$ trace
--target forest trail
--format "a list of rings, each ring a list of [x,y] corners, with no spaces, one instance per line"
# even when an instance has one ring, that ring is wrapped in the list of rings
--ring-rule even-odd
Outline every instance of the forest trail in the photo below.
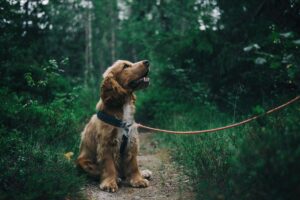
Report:
[[[183,175],[182,170],[171,161],[169,153],[167,149],[158,148],[157,144],[152,140],[152,133],[140,133],[140,152],[138,157],[139,165],[141,170],[147,169],[152,171],[152,176],[150,180],[150,186],[147,188],[133,188],[126,184],[122,182],[119,189],[116,193],[110,193],[99,190],[99,183],[95,181],[90,181],[85,187],[86,194],[89,200],[147,200],[147,199],[164,200],[194,199],[193,189],[190,185],[190,181],[186,175]]]

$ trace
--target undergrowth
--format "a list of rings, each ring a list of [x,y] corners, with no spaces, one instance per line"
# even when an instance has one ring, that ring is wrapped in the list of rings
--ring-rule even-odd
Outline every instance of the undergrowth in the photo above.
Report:
[[[91,114],[93,102],[87,102],[87,99],[94,99],[93,92],[82,87],[72,87],[81,84],[77,83],[71,84],[70,80],[59,73],[59,69],[55,61],[51,61],[46,67],[32,67],[19,82],[13,82],[11,87],[2,87],[0,90],[0,111],[1,115],[0,120],[0,152],[1,156],[0,163],[0,199],[20,199],[24,200],[29,199],[79,199],[84,198],[81,189],[86,179],[79,174],[74,164],[74,159],[78,153],[80,136],[84,123]],[[63,155],[68,152],[73,152],[74,156],[69,160]],[[10,89],[14,87],[23,89],[18,91]]]
[[[162,145],[166,145],[172,149],[172,154],[174,159],[178,164],[183,165],[186,172],[191,178],[197,195],[197,199],[282,199],[296,199],[300,196],[299,188],[300,176],[297,171],[300,167],[300,137],[299,133],[300,129],[300,112],[299,105],[294,105],[288,109],[264,118],[250,124],[237,128],[224,130],[220,132],[195,135],[171,135],[163,133],[156,135]],[[198,109],[194,106],[191,110],[186,106],[182,106],[185,108],[172,113],[157,113],[155,118],[152,122],[157,126],[175,130],[195,130],[204,129],[222,126],[232,122],[231,117],[221,113],[215,108],[211,106],[207,106]]]

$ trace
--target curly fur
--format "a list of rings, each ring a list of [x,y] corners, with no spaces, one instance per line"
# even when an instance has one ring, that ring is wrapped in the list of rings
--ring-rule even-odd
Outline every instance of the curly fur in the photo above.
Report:
[[[80,167],[90,175],[100,177],[100,189],[115,192],[118,188],[117,181],[118,177],[126,178],[133,187],[147,187],[149,183],[142,175],[138,167],[137,158],[139,144],[137,127],[133,126],[130,128],[128,144],[122,157],[120,155],[120,148],[122,135],[124,130],[105,123],[98,119],[96,115],[93,115],[81,134],[80,154],[77,160],[77,165]],[[136,98],[133,93],[134,91],[128,86],[130,82],[143,76],[148,70],[148,66],[143,61],[135,63],[133,63],[126,61],[118,61],[109,67],[103,75],[104,80],[101,85],[101,97],[95,109],[104,111],[108,114],[120,119],[130,122],[134,122],[135,104]]]

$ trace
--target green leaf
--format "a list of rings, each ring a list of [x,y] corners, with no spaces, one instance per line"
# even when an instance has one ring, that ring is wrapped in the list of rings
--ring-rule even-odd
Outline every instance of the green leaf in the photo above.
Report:
[[[264,108],[259,105],[257,105],[253,108],[252,109],[253,113],[257,115],[263,114],[265,111],[266,110],[262,109]]]
[[[270,66],[270,68],[275,69],[279,68],[281,65],[279,62],[272,62]]]
[[[26,73],[25,72],[24,77],[26,81],[28,86],[33,87],[35,86],[35,82],[32,77],[32,74],[30,73]]]

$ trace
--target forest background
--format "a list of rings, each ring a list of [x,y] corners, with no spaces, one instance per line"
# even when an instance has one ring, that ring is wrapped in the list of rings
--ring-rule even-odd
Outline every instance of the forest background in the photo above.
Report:
[[[0,147],[0,199],[45,199],[84,198],[80,189],[86,180],[63,155],[71,151],[78,155],[79,135],[85,123],[95,111],[94,107],[99,98],[99,86],[105,69],[118,59],[137,61],[146,59],[151,61],[151,84],[148,89],[137,93],[138,103],[136,120],[157,127],[178,130],[190,130],[210,128],[236,122],[253,114],[258,114],[299,94],[300,78],[300,0],[294,0],[158,0],[0,0],[0,86]],[[173,136],[158,134],[156,138],[161,144],[170,148],[177,163],[184,166],[187,174],[191,177],[198,199],[295,199],[300,196],[300,108],[298,103],[271,116],[242,127],[214,134],[194,136]]]

